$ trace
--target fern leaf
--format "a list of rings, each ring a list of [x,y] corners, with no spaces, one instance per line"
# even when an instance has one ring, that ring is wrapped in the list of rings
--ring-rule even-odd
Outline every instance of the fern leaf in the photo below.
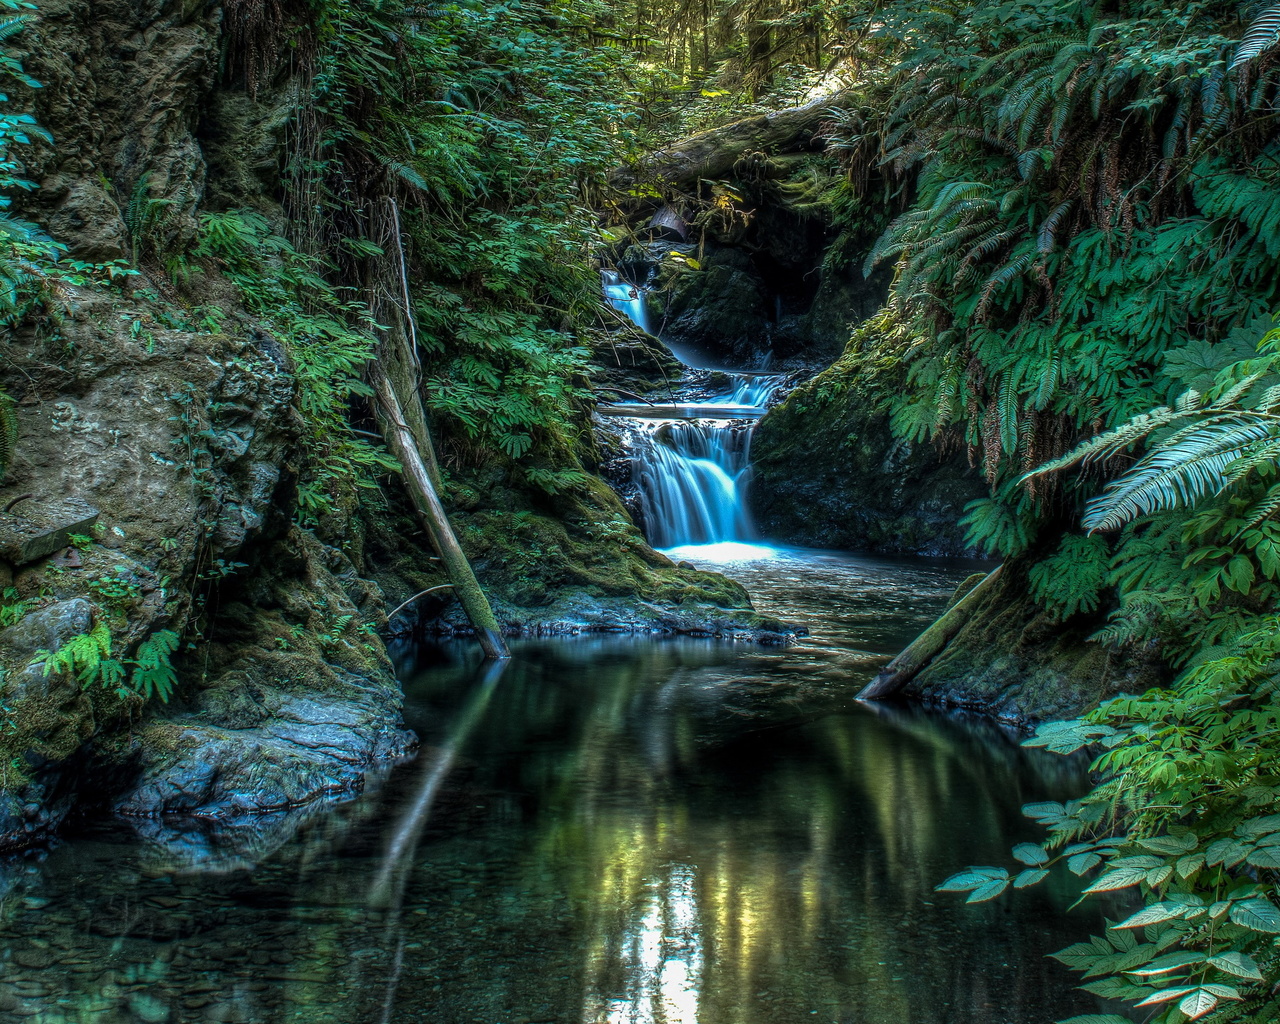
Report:
[[[1234,70],[1241,65],[1255,58],[1274,44],[1280,31],[1280,3],[1274,3],[1261,12],[1250,25],[1238,46],[1229,69]]]
[[[1090,532],[1114,529],[1140,516],[1193,504],[1207,495],[1221,491],[1229,482],[1227,468],[1243,455],[1251,444],[1272,437],[1276,428],[1273,422],[1248,419],[1205,423],[1175,443],[1158,445],[1126,474],[1109,486],[1105,493],[1089,501],[1083,523]]]

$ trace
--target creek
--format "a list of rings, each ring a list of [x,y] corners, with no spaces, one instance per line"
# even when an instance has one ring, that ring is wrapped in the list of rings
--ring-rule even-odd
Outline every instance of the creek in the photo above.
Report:
[[[606,413],[632,422],[650,536],[673,556],[740,579],[761,611],[805,628],[809,635],[782,649],[717,639],[612,636],[514,642],[512,662],[486,666],[467,641],[407,644],[395,652],[406,695],[405,722],[423,741],[417,756],[370,779],[363,795],[336,805],[314,805],[228,829],[211,822],[83,819],[55,847],[7,862],[0,877],[0,1020],[68,1024],[219,1022],[339,1024],[1034,1024],[1098,1009],[1046,955],[1100,927],[1096,906],[1066,912],[1080,888],[1070,875],[993,903],[969,905],[933,887],[964,864],[1009,864],[1008,847],[1039,835],[1018,809],[1026,802],[1074,797],[1087,787],[1081,764],[1026,748],[998,725],[912,709],[859,705],[853,697],[879,667],[933,619],[974,565],[954,561],[868,558],[766,545],[755,536],[743,506],[752,426],[778,378],[740,371],[718,395],[660,409],[617,406]]]

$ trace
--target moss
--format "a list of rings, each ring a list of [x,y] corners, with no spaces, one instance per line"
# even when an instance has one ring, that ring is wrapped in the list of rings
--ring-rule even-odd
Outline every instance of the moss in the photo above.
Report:
[[[907,694],[930,702],[975,709],[1020,722],[1072,717],[1121,692],[1139,692],[1164,683],[1169,674],[1160,660],[1144,651],[1114,651],[1088,639],[1105,621],[1105,614],[1079,615],[1061,623],[1036,606],[1029,594],[1025,561],[1014,561],[1004,565],[1000,582],[978,606],[968,623],[935,659],[908,685]]]
[[[753,480],[750,499],[757,523],[768,536],[809,546],[908,554],[953,555],[968,553],[960,521],[965,504],[988,493],[984,482],[956,445],[907,442],[892,435],[887,414],[878,409],[872,382],[876,372],[859,353],[851,352],[800,388],[762,420],[752,440]]]

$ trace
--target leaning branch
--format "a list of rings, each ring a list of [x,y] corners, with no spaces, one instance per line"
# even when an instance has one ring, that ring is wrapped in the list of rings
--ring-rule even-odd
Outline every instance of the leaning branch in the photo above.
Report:
[[[390,379],[379,361],[374,361],[369,368],[369,378],[375,393],[378,417],[388,449],[400,463],[406,487],[463,608],[476,632],[486,659],[505,659],[510,657],[497,620],[466,556],[459,544],[432,481],[418,444],[406,420]]]
[[[991,591],[1000,576],[1000,568],[997,567],[947,611],[896,657],[859,693],[857,699],[868,701],[885,699],[899,692],[909,683],[940,653],[971,619],[976,608]]]

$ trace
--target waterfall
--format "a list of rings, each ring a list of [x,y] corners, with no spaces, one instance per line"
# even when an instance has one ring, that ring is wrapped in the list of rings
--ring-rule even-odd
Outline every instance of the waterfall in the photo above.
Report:
[[[731,373],[727,388],[709,399],[682,404],[608,403],[599,406],[598,413],[620,419],[632,457],[632,477],[639,490],[646,536],[654,547],[665,549],[713,545],[743,545],[756,537],[744,499],[750,473],[749,458],[752,431],[783,378],[762,370]],[[650,330],[644,290],[628,283],[615,271],[602,270],[602,286],[607,302],[643,329]]]
[[[780,382],[779,376],[756,373],[731,374],[728,388],[708,400],[689,404],[651,405],[636,403],[605,404],[599,407],[601,414],[620,419],[632,457],[633,479],[639,489],[646,537],[657,548],[750,542],[755,536],[745,500],[750,471],[750,443],[755,424]]]
[[[708,544],[747,540],[753,533],[743,496],[749,453],[751,426],[724,420],[700,419],[683,421],[658,421],[640,428],[634,459],[634,476],[640,489],[648,538],[655,547],[666,548],[696,544]]]
[[[629,319],[638,327],[652,334],[645,299],[645,289],[633,285],[624,280],[617,271],[601,270],[603,293],[611,306]]]

